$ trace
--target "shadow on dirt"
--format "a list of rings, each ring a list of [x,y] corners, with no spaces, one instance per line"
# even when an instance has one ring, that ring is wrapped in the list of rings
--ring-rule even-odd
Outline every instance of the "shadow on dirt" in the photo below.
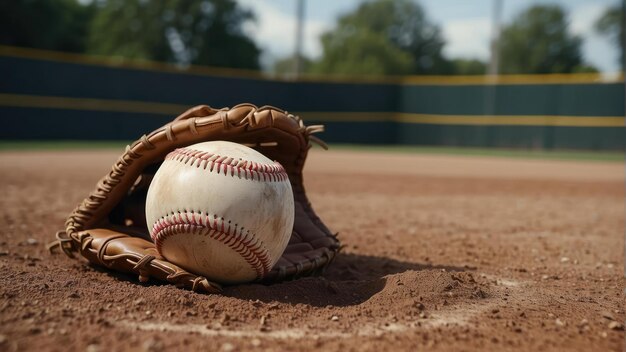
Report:
[[[421,279],[429,281],[445,272],[449,273],[470,271],[474,268],[406,262],[384,257],[354,254],[340,253],[327,269],[323,275],[314,277],[307,277],[275,284],[249,284],[229,286],[224,287],[223,296],[249,301],[258,300],[265,303],[276,302],[286,303],[294,305],[303,304],[316,307],[333,306],[348,306],[361,304],[384,290],[388,290],[399,283],[408,287],[420,287],[426,289],[425,282],[417,281]],[[96,265],[89,265],[93,270],[104,273],[121,281],[132,282],[145,286],[170,286],[171,284],[154,280],[141,284],[137,282],[137,277],[133,275],[111,271]],[[388,281],[393,280],[393,284]]]
[[[420,272],[429,271],[436,275],[444,270],[448,272],[458,272],[472,270],[461,267],[405,262],[383,257],[340,253],[322,276],[303,278],[282,283],[269,285],[254,284],[225,287],[224,295],[235,298],[251,300],[259,300],[263,302],[281,302],[293,304],[304,304],[314,306],[343,306],[356,305],[366,301],[387,287],[391,275],[409,272]],[[418,285],[420,283],[405,283],[409,286]],[[414,276],[409,276],[403,279],[411,280]]]
[[[369,280],[381,278],[387,275],[401,273],[410,270],[416,271],[429,270],[439,270],[444,269],[447,271],[466,271],[469,269],[463,267],[406,262],[384,257],[354,254],[339,253],[334,261],[327,269],[324,275],[328,280],[335,281],[358,280]]]

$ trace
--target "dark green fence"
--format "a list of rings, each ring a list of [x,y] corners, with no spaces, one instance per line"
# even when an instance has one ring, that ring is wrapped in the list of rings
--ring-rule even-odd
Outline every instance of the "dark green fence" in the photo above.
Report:
[[[195,67],[183,70],[160,64],[119,63],[79,56],[5,47],[0,47],[0,116],[2,123],[0,138],[7,140],[32,139],[133,139],[165,123],[190,106],[204,104],[220,107],[249,102],[259,105],[273,105],[301,115],[307,123],[324,123],[328,129],[323,138],[330,142],[380,144],[404,144],[559,149],[624,149],[624,84],[621,78],[604,82],[594,75],[509,76],[493,82],[481,77],[412,77],[374,81],[352,80],[305,80],[291,81],[265,78],[258,74]]]

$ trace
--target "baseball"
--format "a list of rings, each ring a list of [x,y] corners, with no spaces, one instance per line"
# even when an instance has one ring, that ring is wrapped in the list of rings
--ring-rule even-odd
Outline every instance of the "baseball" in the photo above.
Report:
[[[146,218],[151,237],[159,253],[168,260],[191,272],[204,276],[213,281],[226,284],[247,282],[263,278],[280,258],[291,236],[294,220],[294,199],[288,176],[282,166],[249,147],[226,141],[213,141],[200,143],[175,150],[168,154],[152,180],[146,198]]]

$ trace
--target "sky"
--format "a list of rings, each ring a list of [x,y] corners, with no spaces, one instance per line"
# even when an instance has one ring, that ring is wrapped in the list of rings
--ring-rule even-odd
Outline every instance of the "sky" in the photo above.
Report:
[[[446,42],[443,54],[449,58],[475,58],[487,61],[489,57],[489,41],[491,34],[491,29],[493,0],[415,0],[422,5],[431,21],[440,25]],[[531,5],[540,4],[557,4],[563,7],[569,15],[571,32],[583,38],[583,55],[585,62],[591,64],[603,72],[610,73],[618,71],[618,51],[608,39],[594,32],[593,25],[595,21],[607,7],[616,4],[620,0],[503,0],[502,24],[508,23],[520,12]],[[268,67],[276,60],[293,54],[295,41],[297,0],[238,0],[240,5],[254,11],[257,17],[256,23],[247,25],[246,32],[254,38],[264,51],[261,62]],[[333,28],[337,18],[343,14],[353,11],[363,0],[305,0],[305,20],[303,51],[305,55],[315,58],[320,56],[322,51],[319,39],[321,34]]]

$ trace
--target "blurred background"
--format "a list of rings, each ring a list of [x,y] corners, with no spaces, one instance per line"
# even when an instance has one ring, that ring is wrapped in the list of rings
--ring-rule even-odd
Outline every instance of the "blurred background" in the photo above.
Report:
[[[0,117],[3,123],[0,138],[5,142],[20,140],[133,140],[168,121],[192,105],[205,104],[220,108],[243,102],[276,106],[301,115],[307,123],[324,123],[328,130],[322,137],[333,144],[406,145],[553,150],[594,150],[623,151],[626,146],[624,132],[624,0],[340,0],[15,0],[0,3]]]

